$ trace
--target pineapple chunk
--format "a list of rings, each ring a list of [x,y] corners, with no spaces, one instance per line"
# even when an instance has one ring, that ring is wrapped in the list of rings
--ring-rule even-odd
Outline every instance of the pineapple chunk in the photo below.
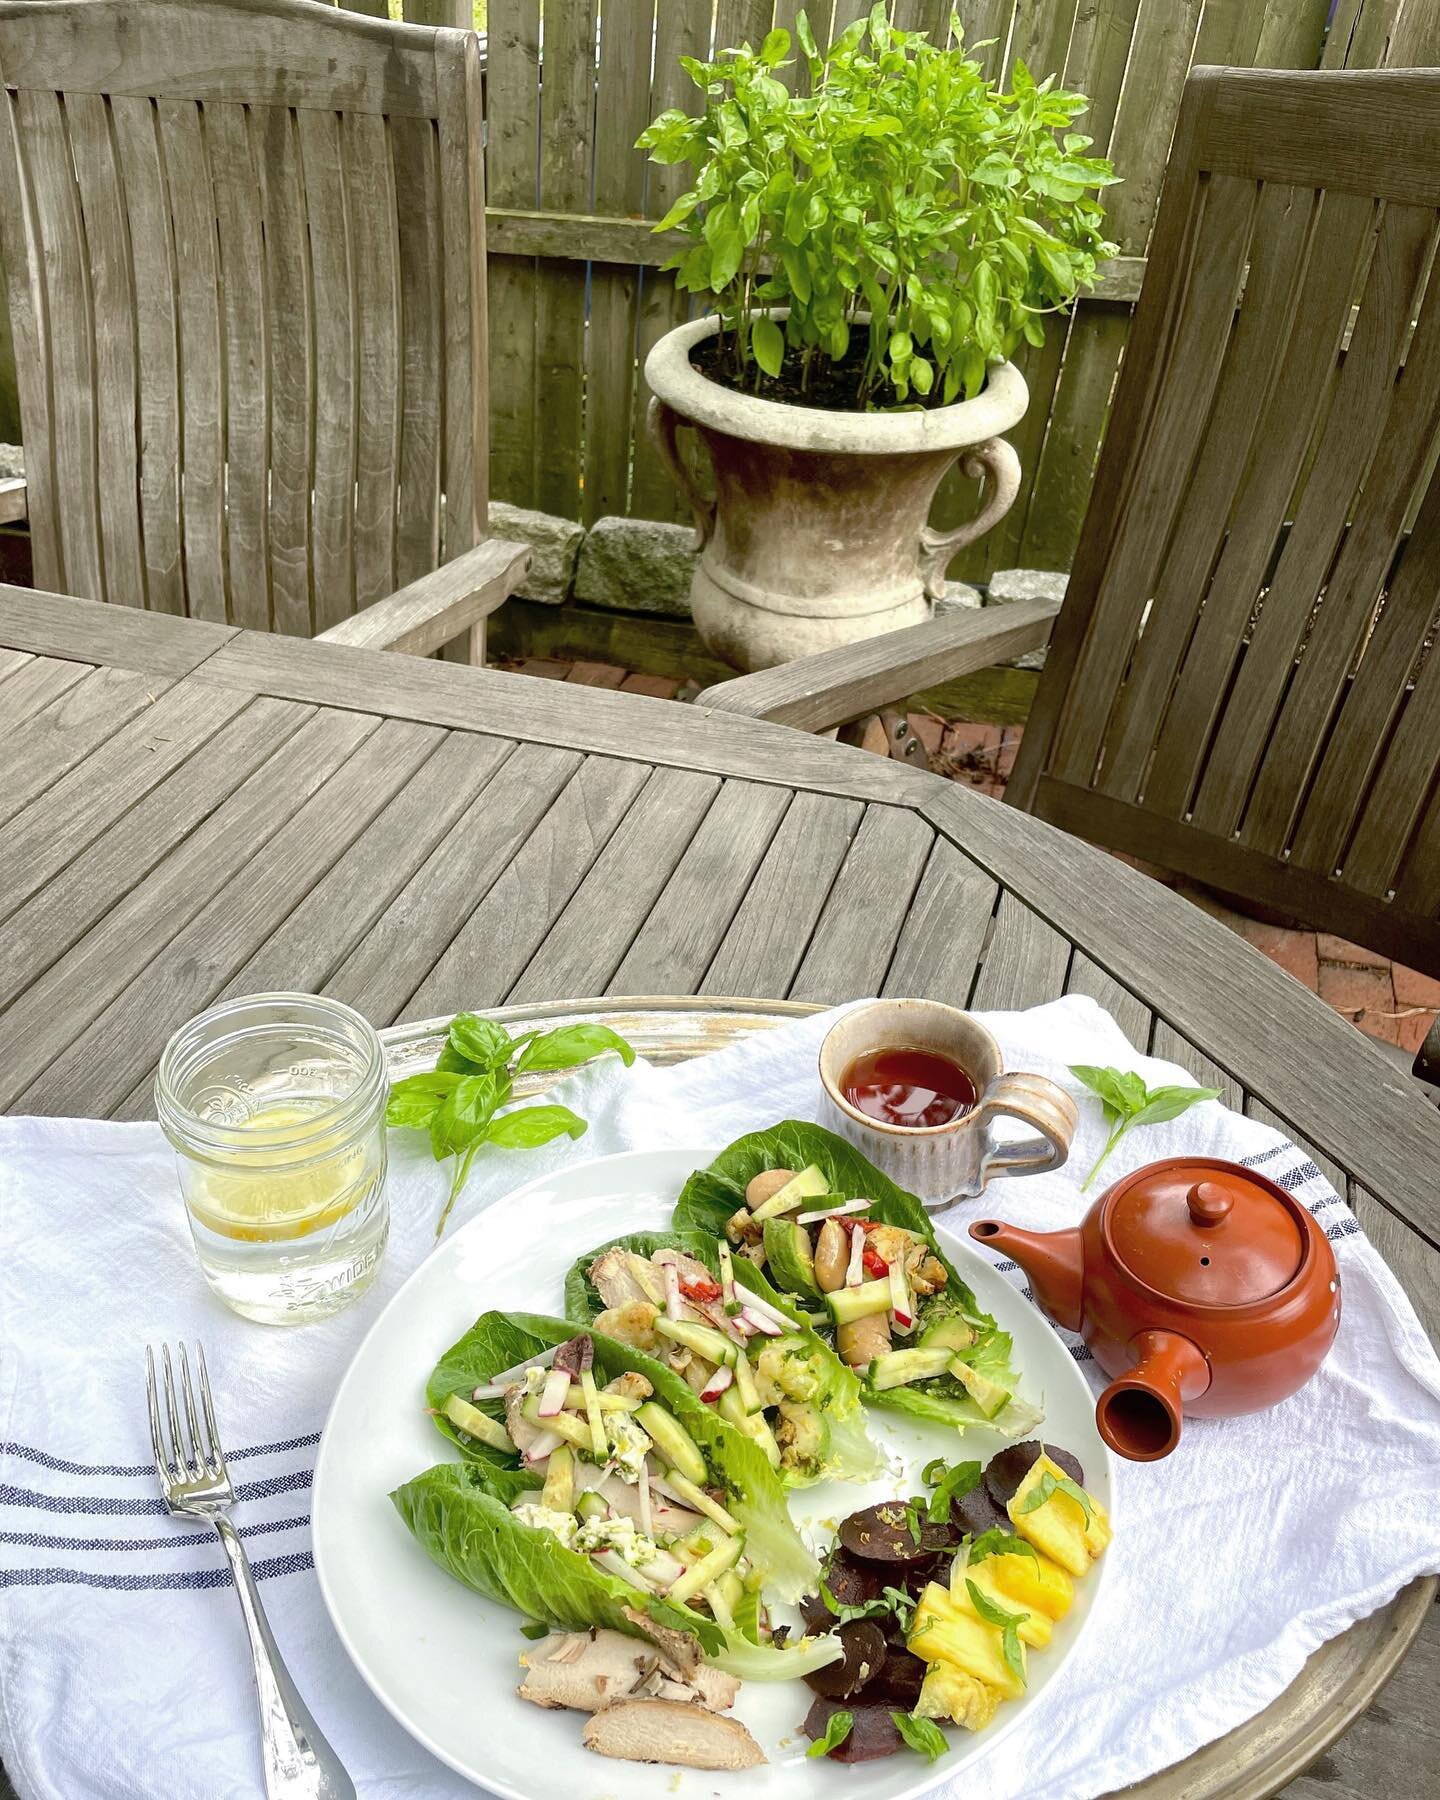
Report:
[[[931,1582],[923,1591],[917,1604],[907,1646],[911,1653],[928,1663],[949,1665],[994,1689],[1001,1698],[1019,1698],[1025,1690],[1024,1678],[1015,1674],[1004,1659],[1002,1631],[959,1606],[945,1589]],[[1022,1644],[1020,1658],[1023,1671],[1026,1653]]]
[[[936,1663],[928,1667],[914,1711],[920,1717],[949,1720],[972,1731],[979,1731],[992,1720],[1001,1696],[991,1687],[958,1669],[942,1663]]]
[[[1109,1543],[1112,1535],[1107,1515],[1092,1495],[1087,1494],[1092,1512],[1088,1521],[1080,1504],[1068,1494],[1056,1491],[1043,1505],[1025,1513],[1019,1509],[1046,1472],[1057,1480],[1064,1478],[1064,1471],[1043,1454],[1037,1459],[1020,1484],[1007,1509],[1017,1533],[1075,1577],[1083,1576]]]
[[[953,1601],[963,1612],[976,1613],[966,1583],[971,1581],[982,1595],[1004,1609],[1017,1615],[1025,1614],[1016,1628],[1021,1641],[1035,1648],[1043,1648],[1050,1642],[1053,1630],[1052,1619],[1042,1611],[1030,1611],[1016,1604],[1015,1600],[1001,1585],[994,1570],[995,1558],[987,1558],[972,1566],[962,1564],[957,1556],[952,1572],[950,1593]]]
[[[996,1591],[994,1596],[1000,1604],[1045,1615],[1056,1622],[1067,1613],[1073,1603],[1074,1587],[1071,1576],[1050,1558],[1037,1551],[1034,1557],[1021,1554],[999,1554],[986,1559],[977,1567],[990,1572]],[[967,1570],[958,1557],[952,1566],[951,1585],[963,1591],[964,1576],[968,1572],[974,1578],[974,1568]]]

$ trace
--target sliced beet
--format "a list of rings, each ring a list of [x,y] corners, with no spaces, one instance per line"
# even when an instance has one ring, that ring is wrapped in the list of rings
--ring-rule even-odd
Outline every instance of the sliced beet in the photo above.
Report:
[[[930,1522],[921,1510],[916,1514],[920,1527],[920,1537],[917,1543],[904,1503],[883,1502],[853,1514],[842,1522],[838,1532],[841,1543],[851,1554],[868,1562],[893,1565],[917,1562],[955,1544],[959,1539],[950,1522]]]
[[[919,1697],[926,1670],[926,1664],[903,1648],[888,1643],[886,1657],[878,1672],[866,1685],[864,1691],[866,1703],[881,1702],[906,1711],[912,1710]]]
[[[806,1676],[805,1680],[815,1693],[836,1700],[843,1700],[861,1691],[880,1670],[886,1659],[887,1649],[883,1628],[873,1620],[850,1621],[838,1628],[838,1635],[845,1649],[844,1658]]]
[[[841,1545],[837,1545],[831,1553],[824,1581],[836,1601],[841,1606],[862,1605],[878,1597],[885,1580],[878,1569],[853,1556]]]
[[[974,1538],[991,1529],[1014,1530],[1007,1512],[993,1499],[986,1486],[982,1485],[952,1504],[951,1520],[958,1531]]]
[[[997,1508],[1003,1511],[1034,1463],[1043,1454],[1058,1465],[1071,1479],[1083,1486],[1084,1475],[1082,1465],[1070,1452],[1034,1440],[1009,1447],[990,1460],[985,1471],[985,1489]]]
[[[892,1710],[887,1706],[862,1700],[841,1702],[817,1696],[807,1713],[803,1729],[812,1741],[823,1737],[830,1717],[836,1711],[849,1711],[853,1716],[853,1728],[841,1744],[827,1753],[827,1759],[845,1763],[875,1760],[895,1753],[904,1747],[904,1740],[890,1715]]]
[[[888,1575],[888,1584],[913,1597],[917,1596],[929,1582],[942,1578],[942,1573],[948,1573],[949,1564],[952,1559],[951,1549],[937,1555],[924,1557],[916,1561],[899,1565],[893,1565]]]
[[[812,1635],[819,1635],[827,1632],[833,1628],[836,1618],[819,1594],[803,1598],[799,1603],[799,1607],[806,1633]]]

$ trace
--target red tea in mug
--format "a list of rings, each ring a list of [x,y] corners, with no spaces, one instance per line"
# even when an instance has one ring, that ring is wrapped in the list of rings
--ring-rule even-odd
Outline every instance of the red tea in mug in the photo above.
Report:
[[[904,1046],[870,1051],[853,1061],[840,1080],[841,1091],[850,1105],[880,1123],[914,1129],[943,1125],[974,1108],[978,1090],[964,1069],[944,1056]]]

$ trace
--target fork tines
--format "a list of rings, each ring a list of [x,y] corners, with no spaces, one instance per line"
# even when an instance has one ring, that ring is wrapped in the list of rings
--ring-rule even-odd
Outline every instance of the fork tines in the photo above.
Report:
[[[180,1398],[177,1404],[176,1384],[169,1345],[161,1346],[164,1420],[169,1435],[163,1430],[154,1351],[146,1346],[148,1408],[154,1456],[160,1481],[167,1489],[189,1484],[227,1482],[226,1469],[215,1418],[203,1347],[195,1344],[201,1405],[197,1414],[195,1387],[185,1345],[178,1345],[180,1369]],[[179,1405],[183,1404],[187,1434],[182,1436]],[[202,1439],[201,1414],[205,1423]]]

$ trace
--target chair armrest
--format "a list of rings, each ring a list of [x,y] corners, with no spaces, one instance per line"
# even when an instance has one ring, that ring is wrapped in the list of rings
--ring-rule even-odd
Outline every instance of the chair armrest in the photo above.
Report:
[[[24,519],[27,515],[26,480],[22,477],[0,479],[0,525]]]
[[[318,635],[317,641],[425,656],[460,636],[504,603],[529,569],[532,552],[528,545],[501,539],[488,539],[448,563]]]
[[[1059,606],[1058,601],[1032,600],[962,612],[830,650],[711,687],[700,694],[697,703],[810,731],[826,730],[931,686],[990,666],[1046,644]]]

